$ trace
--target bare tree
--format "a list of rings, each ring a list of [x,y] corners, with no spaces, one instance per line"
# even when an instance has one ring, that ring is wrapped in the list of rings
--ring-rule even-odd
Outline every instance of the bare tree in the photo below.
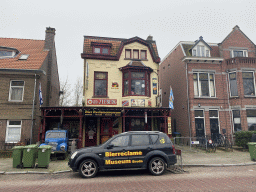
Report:
[[[62,92],[62,94],[60,96],[59,105],[62,106],[70,106],[71,104],[71,98],[72,94],[71,96],[72,91],[71,90],[71,86],[68,80],[68,76],[64,79],[60,79],[60,89]]]
[[[78,77],[76,81],[76,82],[73,92],[74,96],[73,105],[76,106],[82,106],[83,89],[83,85],[82,78],[80,77]]]

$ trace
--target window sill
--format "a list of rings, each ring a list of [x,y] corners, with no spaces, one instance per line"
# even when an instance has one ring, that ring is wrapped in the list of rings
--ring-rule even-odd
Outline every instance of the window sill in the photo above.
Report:
[[[92,98],[110,98],[107,96],[92,96]]]
[[[231,96],[230,99],[234,99],[239,98],[239,96]]]
[[[140,59],[128,58],[124,58],[124,60],[137,60],[144,61],[148,61],[148,59]]]
[[[8,102],[13,102],[11,103],[19,102],[17,103],[23,102],[23,100],[19,101],[20,100],[8,100]]]
[[[244,95],[245,98],[255,98],[256,96],[254,95],[250,96],[252,95]]]
[[[194,99],[219,99],[216,97],[202,97],[194,96]]]

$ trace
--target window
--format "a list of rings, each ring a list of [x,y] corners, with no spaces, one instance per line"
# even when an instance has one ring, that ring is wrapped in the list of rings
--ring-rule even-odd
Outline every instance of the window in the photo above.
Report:
[[[242,130],[241,127],[240,112],[240,110],[234,110],[232,111],[233,117],[233,122],[234,128],[234,132],[241,131]]]
[[[147,54],[146,50],[141,50],[141,59],[145,59],[143,60],[147,59],[147,55],[146,52]]]
[[[29,56],[28,54],[22,54],[19,59],[20,60],[27,60]]]
[[[150,135],[152,143],[153,144],[155,144],[158,138],[158,135]]]
[[[238,91],[236,77],[236,72],[232,72],[234,73],[229,73],[229,77],[230,89],[230,95],[231,97],[236,96],[238,96]]]
[[[138,146],[149,145],[149,136],[147,135],[132,135],[131,145],[134,146]]]
[[[9,58],[14,56],[15,54],[15,52],[13,51],[7,51],[3,50],[1,51],[0,52],[0,58]]]
[[[131,50],[130,49],[126,49],[125,52],[125,58],[130,59],[131,57]]]
[[[231,52],[231,56],[232,58],[237,57],[248,57],[248,53],[247,50],[232,50]]]
[[[210,57],[210,51],[208,50],[206,50],[206,57]]]
[[[210,57],[210,50],[208,49],[204,46],[197,45],[192,51],[192,56],[205,57]]]
[[[256,130],[256,110],[246,110],[247,114],[247,121],[248,127],[248,131],[252,131]]]
[[[129,136],[127,135],[125,136],[120,136],[111,141],[109,144],[114,146],[115,147],[123,147],[128,146],[129,140]]]
[[[133,59],[139,59],[139,50],[133,50]]]
[[[196,56],[196,50],[194,48],[192,51],[192,56]]]
[[[24,81],[11,81],[10,84],[9,100],[10,101],[23,101],[24,84]]]
[[[109,54],[109,48],[107,47],[93,47],[93,52],[96,54]]]
[[[94,77],[94,96],[107,97],[107,93],[108,77],[108,73],[106,72],[95,72]]]
[[[244,95],[247,96],[255,96],[254,79],[254,73],[252,72],[243,72],[242,75],[243,79]]]
[[[150,96],[150,75],[147,71],[142,72],[138,71],[128,71],[123,74],[123,95],[126,96],[130,95],[131,96]]]
[[[6,140],[5,138],[6,143],[16,143],[20,141],[21,133],[21,126],[22,122],[21,121],[13,120],[8,120],[7,123],[6,136]]]
[[[214,74],[212,73],[193,73],[194,85],[194,95],[198,97],[215,97],[215,91]]]

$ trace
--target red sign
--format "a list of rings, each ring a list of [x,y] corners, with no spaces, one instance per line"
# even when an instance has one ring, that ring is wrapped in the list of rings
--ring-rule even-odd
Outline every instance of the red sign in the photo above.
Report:
[[[117,105],[117,99],[87,99],[87,105]]]
[[[129,100],[123,100],[122,102],[122,106],[129,106]]]

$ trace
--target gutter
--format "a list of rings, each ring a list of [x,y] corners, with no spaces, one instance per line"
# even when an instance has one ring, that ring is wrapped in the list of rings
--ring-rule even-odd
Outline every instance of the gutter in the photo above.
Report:
[[[189,63],[186,63],[186,76],[187,90],[187,102],[188,116],[189,130],[190,144],[190,150],[191,148],[191,127],[190,120],[191,122],[190,118],[190,114],[189,101],[189,93],[188,78],[188,71],[187,64]]]

